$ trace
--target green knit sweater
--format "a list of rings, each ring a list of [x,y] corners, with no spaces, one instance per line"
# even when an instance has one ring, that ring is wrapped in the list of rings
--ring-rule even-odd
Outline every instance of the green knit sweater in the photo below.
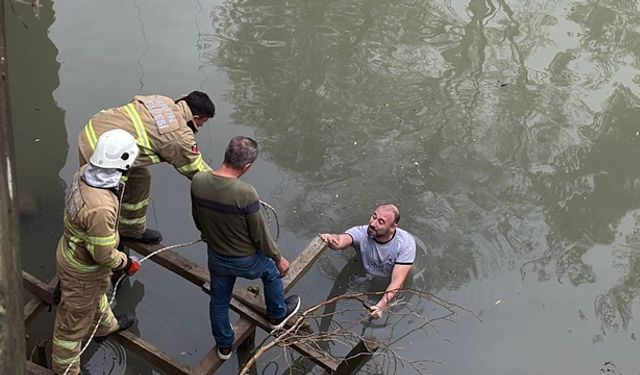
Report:
[[[218,176],[208,172],[199,172],[193,177],[191,185],[192,214],[197,227],[203,234],[204,239],[212,250],[221,255],[230,256],[248,256],[253,255],[260,251],[265,255],[275,260],[279,259],[280,255],[276,244],[272,239],[261,214],[258,194],[252,186],[238,179]]]

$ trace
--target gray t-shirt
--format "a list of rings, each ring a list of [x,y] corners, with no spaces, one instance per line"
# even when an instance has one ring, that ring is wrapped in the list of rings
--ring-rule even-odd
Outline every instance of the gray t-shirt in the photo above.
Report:
[[[378,276],[387,277],[391,275],[393,268],[395,264],[413,264],[415,260],[416,248],[415,239],[411,234],[397,227],[394,237],[389,241],[385,243],[380,243],[369,237],[367,233],[367,225],[363,225],[350,228],[345,232],[352,237],[353,241],[352,245],[355,249],[366,272]]]

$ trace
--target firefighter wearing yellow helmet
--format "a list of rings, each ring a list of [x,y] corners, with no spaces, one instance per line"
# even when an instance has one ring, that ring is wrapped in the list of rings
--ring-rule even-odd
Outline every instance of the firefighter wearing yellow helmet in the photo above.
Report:
[[[132,315],[113,316],[106,294],[112,270],[122,270],[131,276],[139,267],[139,263],[117,249],[119,238],[117,227],[119,207],[119,195],[122,190],[121,176],[135,163],[139,150],[134,137],[124,130],[117,129],[104,132],[97,141],[89,163],[82,166],[74,176],[72,184],[67,194],[64,215],[64,232],[58,244],[56,254],[58,279],[60,283],[61,297],[56,313],[52,345],[53,371],[60,375],[65,373],[73,375],[80,373],[79,357],[83,338],[89,334],[102,315],[95,337],[103,337],[117,331],[129,328],[136,321]]]
[[[78,144],[80,155],[80,165],[85,164],[95,147],[98,137],[106,131],[113,129],[122,129],[134,136],[141,152],[129,173],[120,215],[120,233],[124,239],[138,241],[151,244],[160,242],[163,238],[158,231],[146,228],[146,214],[149,201],[150,181],[150,174],[146,166],[162,162],[168,162],[189,179],[199,171],[211,170],[201,156],[195,140],[195,134],[204,123],[215,115],[215,106],[206,93],[194,91],[186,96],[176,100],[160,95],[142,96],[135,96],[131,102],[123,106],[104,110],[93,116],[85,126],[78,139]]]

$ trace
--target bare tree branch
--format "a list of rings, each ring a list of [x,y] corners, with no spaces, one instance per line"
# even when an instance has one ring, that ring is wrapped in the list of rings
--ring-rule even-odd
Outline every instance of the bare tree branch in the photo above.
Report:
[[[417,311],[401,297],[397,297],[385,311],[387,312],[384,323],[375,325],[376,328],[390,324],[390,336],[386,341],[364,335],[367,328],[374,327],[374,323],[367,317],[371,306],[368,300],[387,292],[367,292],[344,294],[332,297],[306,309],[283,329],[277,332],[273,331],[258,344],[253,354],[242,367],[239,374],[246,375],[263,355],[276,347],[282,347],[285,361],[292,372],[294,367],[291,345],[303,343],[312,346],[328,357],[336,359],[331,353],[326,343],[336,343],[350,349],[361,341],[379,347],[380,354],[375,358],[383,364],[373,364],[379,366],[383,374],[398,372],[398,366],[411,368],[417,373],[424,373],[428,364],[438,362],[424,359],[414,360],[401,356],[397,343],[418,332],[425,332],[428,327],[446,342],[452,342],[443,335],[434,324],[439,320],[452,321],[452,317],[461,311],[469,314],[481,322],[480,317],[472,311],[443,299],[432,293],[416,289],[397,289],[398,295],[412,295],[443,309],[443,313],[429,318],[421,311]],[[356,302],[363,306],[366,316],[357,320],[339,321],[338,316],[364,312],[361,308],[349,307],[323,314],[320,310],[328,306],[345,301]],[[320,332],[312,332],[310,322],[320,326],[318,322],[323,319],[331,319],[330,329]],[[407,332],[399,329],[406,319],[416,319],[421,323]],[[369,353],[363,353],[337,359],[342,360],[349,360],[361,355],[372,355]],[[358,333],[357,327],[363,325],[362,333]]]

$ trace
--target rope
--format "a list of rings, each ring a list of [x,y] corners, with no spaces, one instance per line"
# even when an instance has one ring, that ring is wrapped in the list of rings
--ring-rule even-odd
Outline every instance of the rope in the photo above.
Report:
[[[75,357],[73,359],[62,375],[66,375],[72,366],[81,356],[85,351],[93,339],[104,316],[103,313],[98,320],[88,340],[82,348],[79,354]],[[162,252],[176,248],[190,246],[202,241],[201,239],[185,243],[172,245],[158,249],[138,261],[141,264],[148,259]],[[276,225],[276,235],[275,242],[277,242],[279,238],[280,232],[279,219],[278,221],[277,211],[271,205],[261,200],[259,202],[265,209],[267,215],[269,227],[271,222],[271,215],[269,211],[273,212]],[[116,293],[120,283],[127,276],[124,272],[115,283],[111,297],[109,300],[109,308],[113,305]]]
[[[279,237],[280,233],[280,228],[278,219],[277,212],[273,207],[266,202],[265,202],[261,200],[258,202],[267,210],[265,210],[267,215],[268,221],[268,227],[270,227],[271,220],[271,216],[269,212],[269,210],[273,212],[275,220],[276,226],[276,235],[275,242],[278,242]]]
[[[73,359],[66,369],[63,375],[67,375],[68,372],[75,362],[79,360],[81,356],[85,351],[94,337],[101,322],[105,314],[102,314],[98,320],[88,340],[83,347],[76,357],[73,358]],[[189,242],[180,244],[171,245],[161,248],[153,252],[139,260],[138,263],[142,263],[148,259],[162,252],[176,248],[190,246],[197,243],[203,241],[200,239]],[[113,290],[111,297],[109,301],[109,307],[111,307],[115,299],[115,296],[120,283],[128,275],[124,272],[119,278],[115,284]]]

